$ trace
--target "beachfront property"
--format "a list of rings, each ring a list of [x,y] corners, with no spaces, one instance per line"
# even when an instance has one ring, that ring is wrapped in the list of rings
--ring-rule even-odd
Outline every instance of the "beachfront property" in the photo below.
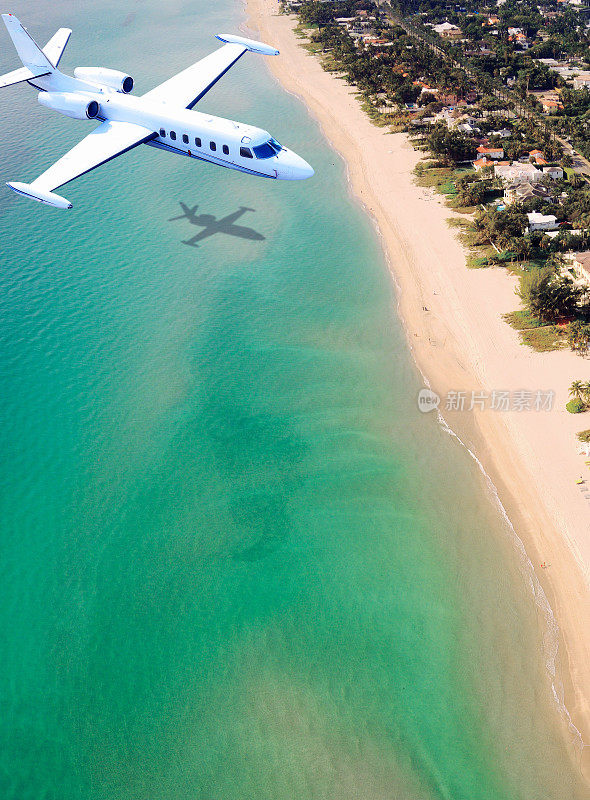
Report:
[[[528,232],[539,231],[549,231],[556,230],[558,227],[557,219],[555,215],[547,215],[537,212],[527,213],[528,223]]]
[[[495,162],[490,158],[483,156],[473,161],[473,168],[477,171],[481,171],[483,168],[493,166]]]
[[[465,133],[471,135],[477,135],[481,133],[480,128],[472,126],[471,124],[466,122],[461,122],[456,127],[459,132]]]
[[[577,283],[586,287],[590,287],[590,251],[568,253],[563,256],[566,261],[565,269],[573,273],[572,276]]]
[[[504,184],[524,183],[525,182],[537,183],[542,179],[543,173],[530,162],[523,163],[517,162],[512,162],[512,164],[498,164],[494,166],[494,172],[495,176],[501,179]]]
[[[485,157],[494,160],[501,160],[504,156],[504,152],[503,148],[499,147],[489,147],[481,145],[477,148],[477,152],[481,157]]]
[[[543,175],[548,177],[554,180],[562,180],[564,177],[564,172],[562,167],[553,165],[555,166],[542,166],[542,171]]]
[[[516,202],[523,202],[537,198],[542,200],[551,201],[551,194],[549,189],[541,184],[537,183],[526,182],[522,183],[515,183],[505,188],[503,197],[506,205],[510,205]]]
[[[459,130],[462,125],[467,126],[465,130],[469,132],[479,132],[479,127],[481,120],[471,115],[462,113],[458,111],[450,109],[443,109],[439,115],[441,121],[446,121],[449,129],[458,128]]]

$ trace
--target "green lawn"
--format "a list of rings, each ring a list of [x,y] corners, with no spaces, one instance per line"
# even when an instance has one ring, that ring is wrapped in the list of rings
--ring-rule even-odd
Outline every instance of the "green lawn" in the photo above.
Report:
[[[563,334],[555,325],[546,325],[546,326],[520,331],[521,342],[538,352],[544,352],[556,350],[565,347],[567,343]]]
[[[542,327],[547,325],[543,321],[536,317],[531,315],[528,311],[523,310],[511,312],[503,315],[503,319],[516,330],[521,331],[529,329]]]

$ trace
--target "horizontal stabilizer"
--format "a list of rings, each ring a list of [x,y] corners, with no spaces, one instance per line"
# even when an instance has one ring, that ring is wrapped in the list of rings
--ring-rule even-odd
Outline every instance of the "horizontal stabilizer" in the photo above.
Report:
[[[72,209],[72,204],[68,200],[54,193],[38,189],[29,184],[16,182],[6,184],[8,187],[18,194],[50,206],[61,209]]]
[[[48,70],[41,72],[40,71],[34,72],[27,67],[23,67],[0,76],[0,88],[2,88],[24,82],[34,78],[49,74]]]
[[[217,34],[216,38],[225,43],[230,44],[236,44],[244,47],[251,52],[263,55],[279,55],[279,50],[266,44],[242,37],[230,34]]]

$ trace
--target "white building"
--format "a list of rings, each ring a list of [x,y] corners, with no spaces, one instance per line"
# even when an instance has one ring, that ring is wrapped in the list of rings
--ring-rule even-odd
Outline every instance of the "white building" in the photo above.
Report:
[[[512,164],[499,164],[494,167],[494,172],[495,176],[500,178],[503,182],[509,184],[529,182],[534,183],[540,181],[544,174],[531,163],[526,163],[512,162]]]
[[[573,78],[573,88],[577,90],[585,88],[590,88],[590,72],[583,72]]]
[[[433,26],[433,30],[437,33],[442,37],[447,38],[462,38],[462,32],[460,28],[448,22],[441,23],[443,24]]]
[[[555,215],[544,215],[538,212],[532,212],[527,214],[528,220],[528,228],[529,232],[538,231],[556,230],[558,227],[557,219]]]
[[[511,137],[512,133],[510,129],[505,128],[500,130],[494,131],[489,132],[489,136],[496,136],[503,139],[506,139]]]
[[[562,180],[564,176],[564,173],[562,168],[558,166],[543,166],[542,169],[543,174],[549,177],[554,180]]]
[[[590,251],[584,251],[586,252],[570,253],[565,254],[566,266],[565,268],[567,272],[570,265],[574,272],[574,279],[577,284],[584,287],[588,287],[590,284]]]

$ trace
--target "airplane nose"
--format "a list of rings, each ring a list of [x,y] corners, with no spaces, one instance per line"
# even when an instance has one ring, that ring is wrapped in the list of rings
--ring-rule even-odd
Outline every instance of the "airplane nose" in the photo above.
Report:
[[[297,167],[298,175],[298,179],[303,180],[311,177],[315,174],[314,170],[308,162],[301,158],[301,164]]]
[[[302,158],[296,154],[290,151],[281,155],[283,156],[283,169],[281,177],[287,180],[303,180],[314,176],[314,169]]]

